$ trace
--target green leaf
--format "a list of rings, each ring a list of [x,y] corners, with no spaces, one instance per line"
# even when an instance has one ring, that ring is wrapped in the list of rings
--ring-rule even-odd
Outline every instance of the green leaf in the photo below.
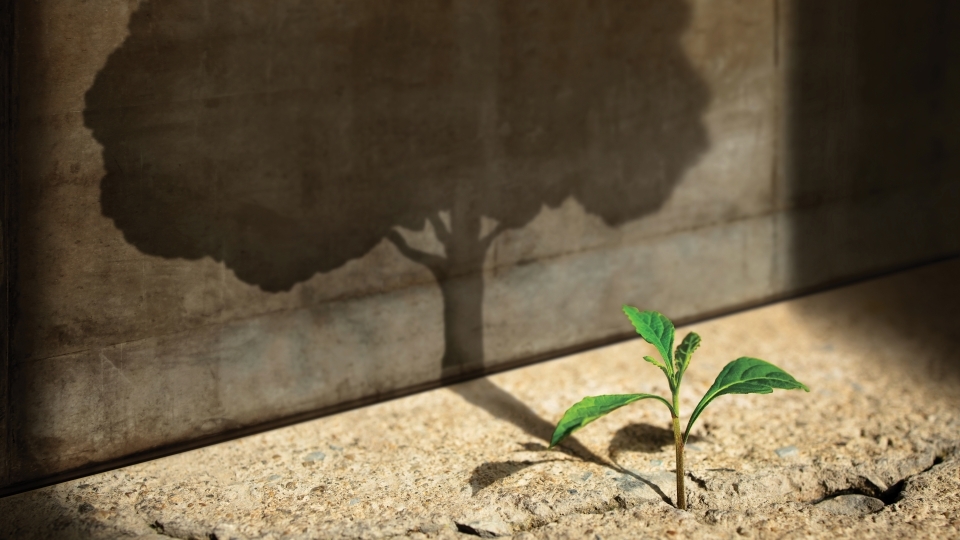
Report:
[[[678,383],[688,366],[691,358],[695,350],[700,346],[701,340],[700,336],[696,333],[690,332],[684,338],[676,350],[675,358],[678,364]]]
[[[665,369],[665,368],[664,364],[660,361],[657,360],[650,356],[643,356],[644,360],[653,365],[661,369]]]
[[[570,434],[591,422],[619,408],[639,400],[649,398],[659,400],[672,410],[671,405],[662,397],[649,394],[624,394],[622,395],[606,395],[586,397],[569,408],[564,414],[557,426],[553,435],[550,446],[553,447]]]
[[[634,307],[624,305],[623,310],[637,331],[645,341],[654,345],[660,353],[671,375],[675,372],[672,353],[674,338],[674,325],[668,318],[658,312],[652,311],[640,311]],[[674,381],[673,377],[668,375],[669,380]]]
[[[671,383],[671,389],[672,387],[672,378],[665,365],[661,362],[649,356],[643,356],[644,360],[652,364],[660,369]]]
[[[696,420],[708,404],[721,395],[730,394],[765,394],[772,393],[774,389],[802,389],[809,392],[809,388],[778,367],[770,363],[759,359],[747,357],[741,357],[731,362],[724,367],[713,384],[700,401],[691,416],[684,434],[685,442]]]

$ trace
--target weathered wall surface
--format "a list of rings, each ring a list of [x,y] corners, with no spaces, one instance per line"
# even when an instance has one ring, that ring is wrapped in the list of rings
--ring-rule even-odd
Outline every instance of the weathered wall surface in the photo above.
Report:
[[[949,1],[927,0],[905,7],[896,2],[835,2],[817,0],[786,5],[783,38],[786,70],[784,74],[784,157],[780,164],[783,172],[785,201],[794,211],[790,213],[793,284],[809,285],[878,268],[893,268],[905,262],[956,251],[960,234],[960,181],[960,105],[956,98],[960,89],[960,7]]]
[[[11,304],[5,485],[14,486],[163,447],[181,444],[622,336],[626,330],[618,306],[628,302],[684,319],[765,300],[809,286],[956,253],[960,248],[956,208],[960,200],[953,162],[955,62],[950,38],[885,43],[883,36],[905,24],[919,37],[930,24],[957,26],[949,4],[919,5],[906,17],[886,8],[872,17],[858,2],[813,12],[804,2],[576,0],[524,2],[418,1],[42,1],[17,3],[19,93],[16,302]]]
[[[8,446],[9,434],[9,376],[9,323],[11,262],[13,258],[10,241],[11,235],[10,227],[13,207],[10,203],[16,184],[10,180],[16,175],[16,146],[15,142],[16,126],[16,88],[15,21],[14,7],[12,3],[0,4],[0,479],[5,481],[9,457]]]

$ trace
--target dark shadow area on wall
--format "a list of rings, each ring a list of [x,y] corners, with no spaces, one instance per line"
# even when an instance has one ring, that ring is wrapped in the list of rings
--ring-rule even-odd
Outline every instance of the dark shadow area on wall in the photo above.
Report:
[[[11,241],[14,236],[15,206],[12,202],[17,195],[18,164],[16,131],[18,122],[18,100],[16,78],[18,70],[16,48],[16,7],[13,2],[2,2],[0,6],[0,486],[9,482],[9,437],[10,337],[10,305],[15,295],[16,273],[13,269],[14,249]]]
[[[784,168],[786,202],[794,208],[790,216],[794,288],[804,289],[960,255],[960,37],[960,4],[946,0],[930,0],[917,2],[796,0],[787,2],[785,37],[786,64],[785,110],[786,142]],[[947,352],[960,346],[960,282],[956,263],[939,269],[923,269],[923,279],[898,278],[882,285],[854,288],[843,294],[841,302],[803,302],[816,316],[834,320],[864,319],[853,326],[878,336],[892,331],[907,340],[923,339]],[[960,364],[926,368],[925,372],[933,378],[960,372]]]
[[[162,257],[221,260],[239,279],[268,291],[285,291],[298,283],[362,257],[386,238],[402,255],[429,268],[443,292],[445,334],[444,377],[476,372],[483,367],[483,261],[491,244],[503,230],[523,228],[545,207],[556,207],[571,197],[612,228],[658,210],[682,175],[708,146],[701,118],[709,97],[678,43],[690,13],[681,1],[577,0],[474,2],[458,0],[315,2],[281,6],[249,0],[144,2],[130,20],[129,37],[109,58],[86,97],[85,122],[103,148],[102,211],[141,252]],[[410,246],[397,228],[419,231],[429,226],[444,249],[432,254]]]
[[[65,448],[63,440],[29,434],[31,415],[45,414],[26,399],[27,386],[13,387],[17,409],[8,494],[378,401],[480,373],[483,368],[483,261],[492,243],[504,231],[523,228],[542,211],[572,200],[613,228],[658,211],[682,176],[709,146],[702,118],[710,97],[679,43],[691,13],[682,0],[533,0],[528,2],[444,0],[267,3],[251,0],[146,0],[131,15],[128,37],[108,58],[85,95],[84,124],[101,147],[105,174],[100,182],[100,210],[141,253],[168,259],[220,261],[242,281],[268,292],[288,291],[296,284],[364,257],[375,246],[388,241],[404,256],[430,270],[443,294],[444,349],[441,380],[376,392],[320,410],[298,411],[254,425],[224,424],[196,439],[116,445],[116,459],[94,462],[71,461],[69,470],[49,470],[42,459]],[[486,393],[464,395],[467,400],[543,439],[551,426],[522,403],[489,382]],[[408,244],[399,229],[431,232],[440,246],[431,254]],[[20,382],[45,376],[31,363],[17,374]],[[178,304],[157,308],[178,317]],[[184,403],[194,397],[185,390],[176,397]],[[39,17],[25,26],[41,28]]]

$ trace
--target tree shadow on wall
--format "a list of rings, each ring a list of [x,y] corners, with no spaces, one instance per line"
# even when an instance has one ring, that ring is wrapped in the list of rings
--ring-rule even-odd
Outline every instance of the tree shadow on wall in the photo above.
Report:
[[[682,1],[554,0],[471,2],[466,0],[265,2],[251,0],[145,1],[131,17],[129,37],[110,57],[86,96],[85,122],[103,148],[102,211],[141,252],[161,257],[220,260],[243,281],[274,293],[358,259],[386,239],[403,255],[431,270],[443,294],[445,334],[444,377],[480,370],[483,364],[483,262],[491,244],[503,230],[524,228],[544,207],[556,207],[571,197],[612,228],[651,213],[663,205],[681,176],[709,144],[700,119],[709,98],[678,42],[690,12]],[[419,231],[431,228],[443,251],[430,254],[409,245],[397,228]]]

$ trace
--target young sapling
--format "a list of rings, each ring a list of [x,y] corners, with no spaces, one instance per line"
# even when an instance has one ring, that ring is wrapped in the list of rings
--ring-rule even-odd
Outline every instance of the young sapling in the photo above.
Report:
[[[688,421],[685,430],[681,433],[679,394],[682,379],[688,367],[693,353],[700,346],[701,337],[692,331],[686,335],[674,353],[673,349],[675,328],[671,320],[656,311],[639,311],[636,307],[624,306],[623,310],[641,337],[657,349],[662,361],[645,355],[644,360],[659,368],[666,376],[671,394],[671,401],[653,394],[627,394],[586,397],[568,409],[559,422],[551,440],[551,448],[575,431],[595,420],[617,409],[633,402],[648,398],[662,402],[669,409],[672,419],[676,457],[677,508],[686,510],[684,482],[684,447],[693,425],[708,404],[721,395],[730,394],[770,394],[775,389],[802,389],[809,392],[809,388],[781,369],[763,360],[747,357],[738,358],[725,366],[695,408]]]

